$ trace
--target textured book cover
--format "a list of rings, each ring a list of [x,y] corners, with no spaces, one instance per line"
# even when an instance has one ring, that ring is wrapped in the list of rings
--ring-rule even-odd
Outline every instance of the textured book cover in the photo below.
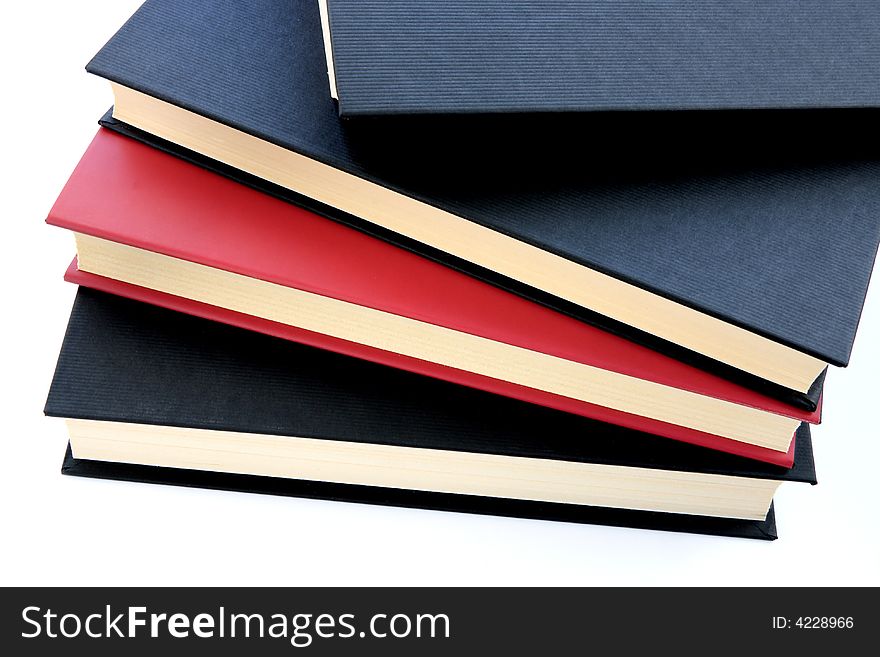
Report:
[[[819,413],[797,409],[500,289],[442,265],[229,180],[118,135],[102,130],[88,149],[50,212],[48,222],[71,230],[315,294],[409,318],[600,369],[811,422],[819,421]],[[138,285],[117,284],[72,267],[67,278],[81,284],[164,305],[283,336],[287,338],[628,427],[775,462],[789,462],[791,456],[618,411],[466,370],[317,332],[266,321],[151,292]]]
[[[329,95],[318,5],[312,0],[262,0],[258,2],[149,0],[88,65],[91,72],[370,183],[643,289],[826,362],[847,364],[880,236],[880,167],[874,150],[876,113],[784,112],[602,113],[585,117],[564,115],[549,122],[533,117],[403,119],[342,122]],[[328,193],[304,197],[140,134],[144,139],[333,217],[359,226],[571,314],[710,367],[699,354],[601,316],[540,287],[524,283],[402,231],[376,227],[382,217],[352,214]],[[814,395],[793,391],[791,396],[815,405]],[[134,134],[138,132],[109,119],[105,125]]]
[[[455,385],[83,288],[79,290],[46,406],[49,416],[279,435],[639,467],[816,483],[808,426],[798,432],[794,465],[790,470],[690,446]],[[137,478],[158,479],[229,482],[218,486],[259,490],[259,477],[158,472],[154,467],[87,466]],[[393,500],[397,493],[328,485],[274,481],[267,489],[297,494],[356,499],[355,492],[378,501]],[[453,497],[401,493],[402,504],[456,509]],[[505,514],[536,516],[545,505],[548,511],[569,505],[512,504]],[[589,523],[590,510],[556,509],[549,517],[577,519],[580,512]],[[489,512],[493,502],[482,499],[473,510]],[[476,500],[461,500],[464,509]]]
[[[829,2],[825,0],[776,0],[772,2],[733,3],[722,0],[573,0],[555,3],[537,0],[321,0],[325,14],[333,90],[342,116],[420,114],[579,112],[602,110],[662,110],[860,107],[880,107],[880,40],[880,6],[872,0]]]

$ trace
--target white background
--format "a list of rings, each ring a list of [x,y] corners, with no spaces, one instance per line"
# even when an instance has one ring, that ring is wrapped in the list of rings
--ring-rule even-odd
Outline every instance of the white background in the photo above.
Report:
[[[96,119],[112,104],[108,83],[85,74],[83,65],[139,5],[135,0],[0,2],[3,83],[1,95],[2,237],[0,323],[2,427],[0,582],[5,585],[96,584],[135,585],[301,585],[362,584],[415,585],[554,585],[691,584],[695,585],[880,584],[880,530],[878,520],[880,437],[876,424],[880,357],[880,291],[876,282],[869,294],[851,367],[828,373],[824,424],[813,432],[820,486],[784,485],[776,499],[780,540],[773,543],[345,504],[61,477],[59,470],[66,440],[62,421],[43,418],[42,409],[75,289],[60,278],[74,251],[71,236],[42,223],[54,199],[96,130]]]

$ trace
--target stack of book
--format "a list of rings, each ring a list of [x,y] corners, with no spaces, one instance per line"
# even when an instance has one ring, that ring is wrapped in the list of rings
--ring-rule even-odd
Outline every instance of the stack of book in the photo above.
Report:
[[[586,0],[551,5],[539,0],[382,0],[148,0],[87,66],[112,84],[115,101],[47,219],[76,235],[76,257],[65,278],[80,286],[47,403],[46,414],[67,419],[71,442],[63,469],[66,474],[768,539],[776,537],[773,496],[781,481],[816,483],[809,425],[820,422],[825,369],[847,365],[880,237],[880,159],[874,146],[872,107],[880,106],[880,8],[872,3],[781,2],[745,10],[722,2],[614,3]]]

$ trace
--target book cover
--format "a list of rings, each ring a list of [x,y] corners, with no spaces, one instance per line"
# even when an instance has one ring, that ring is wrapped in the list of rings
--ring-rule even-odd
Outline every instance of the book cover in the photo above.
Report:
[[[415,200],[418,208],[505,236],[550,255],[620,281],[823,363],[847,364],[880,235],[880,166],[872,153],[870,131],[875,114],[795,113],[610,113],[545,121],[531,117],[405,119],[341,122],[326,89],[326,72],[317,2],[265,0],[255,3],[149,0],[90,63],[88,70],[146,95],[346,175],[370,193],[390,192],[401,205]],[[597,322],[707,367],[719,363],[718,371],[730,371],[723,358],[680,343],[601,313],[555,290],[566,278],[512,277],[505,267],[483,260],[486,251],[472,252],[431,235],[431,226],[398,216],[362,205],[367,194],[345,195],[337,186],[304,188],[280,182],[259,162],[239,177],[340,220],[351,222],[588,321]],[[808,382],[789,394],[805,403],[816,403]],[[735,368],[759,378],[772,379],[756,362]],[[193,155],[177,145],[153,141],[185,157]],[[109,119],[104,125],[133,133],[130,127]],[[221,163],[212,166],[233,173]]]
[[[652,436],[286,341],[83,288],[78,292],[46,406],[48,415],[70,418],[350,441],[515,456],[816,483],[808,426],[798,431],[795,461],[791,470],[665,440]],[[193,480],[214,475],[192,474]]]
[[[542,0],[436,0],[318,0],[324,11],[332,90],[342,116],[428,114],[569,112],[650,110],[765,109],[880,106],[880,45],[875,37],[880,30],[880,7],[870,0],[836,3],[819,0],[780,0],[770,3],[733,4],[722,0],[677,0],[661,2],[620,2],[612,0],[578,0],[550,5]]]

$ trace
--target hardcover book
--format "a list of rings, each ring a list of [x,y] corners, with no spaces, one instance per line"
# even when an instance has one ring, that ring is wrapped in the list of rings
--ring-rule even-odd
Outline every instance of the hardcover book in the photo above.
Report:
[[[880,40],[880,7],[875,1],[777,0],[770,2],[733,3],[722,0],[666,0],[662,2],[622,2],[615,0],[573,0],[557,3],[535,0],[320,0],[330,86],[342,116],[420,114],[577,112],[603,110],[665,110],[856,107],[880,107]]]
[[[86,285],[360,357],[655,434],[784,465],[791,464],[791,439],[800,421],[818,422],[819,413],[796,408],[507,292],[435,262],[239,184],[104,129],[97,134],[50,213],[48,222],[75,231],[79,259],[67,279]]]
[[[68,419],[71,442],[65,473],[437,508],[773,538],[771,499],[782,481],[816,482],[808,426],[799,429],[794,467],[788,470],[686,445],[517,401],[83,288],[79,289],[46,406],[47,414]]]
[[[781,397],[815,409],[818,382],[828,364],[847,364],[880,235],[880,168],[872,142],[876,113],[784,112],[601,113],[553,118],[505,116],[341,121],[329,95],[320,16],[315,0],[262,0],[258,2],[148,0],[88,65],[88,70],[113,82],[116,104],[104,124],[275,194],[448,263],[521,294],[747,384],[767,387]]]

